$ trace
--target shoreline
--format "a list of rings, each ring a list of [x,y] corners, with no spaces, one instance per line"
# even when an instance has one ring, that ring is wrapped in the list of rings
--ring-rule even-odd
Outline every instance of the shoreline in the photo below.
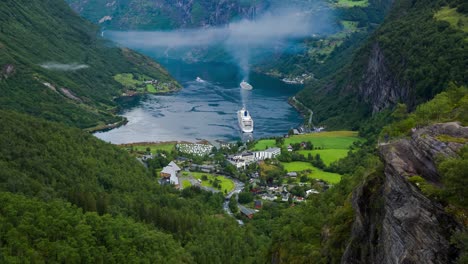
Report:
[[[177,86],[179,87],[175,90],[171,90],[166,92],[157,92],[157,93],[145,91],[146,92],[136,92],[129,94],[127,94],[123,93],[122,95],[114,97],[113,100],[115,102],[118,100],[128,100],[135,99],[135,98],[147,95],[152,95],[169,96],[178,92],[184,88],[181,86]],[[94,127],[86,128],[83,130],[85,131],[93,134],[99,132],[103,132],[107,131],[126,125],[129,121],[126,117],[116,114],[115,115],[117,116],[121,118],[122,118],[122,120],[111,124],[102,125],[98,125]]]
[[[122,116],[118,116],[122,118],[122,120],[111,124],[102,125],[98,125],[94,127],[84,129],[84,131],[88,132],[92,134],[99,132],[103,132],[111,130],[127,124],[129,122],[128,119]]]

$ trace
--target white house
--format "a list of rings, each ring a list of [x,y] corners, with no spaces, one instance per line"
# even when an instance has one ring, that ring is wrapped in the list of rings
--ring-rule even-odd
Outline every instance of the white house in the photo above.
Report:
[[[307,197],[311,194],[319,194],[319,192],[318,191],[314,189],[309,189],[311,190],[307,190],[306,193],[306,197]]]
[[[177,189],[180,185],[178,175],[177,177],[177,173],[181,170],[179,166],[173,161],[171,161],[167,166],[163,168],[163,169],[160,173],[161,177],[162,177],[169,180],[170,183],[175,185]]]
[[[236,166],[237,169],[241,168],[245,168],[246,164],[244,160],[242,159],[228,159],[228,160],[232,165]]]
[[[276,147],[274,148],[269,148],[265,150],[261,151],[257,151],[253,153],[254,155],[255,160],[262,160],[275,158],[277,156],[281,154],[281,149]]]

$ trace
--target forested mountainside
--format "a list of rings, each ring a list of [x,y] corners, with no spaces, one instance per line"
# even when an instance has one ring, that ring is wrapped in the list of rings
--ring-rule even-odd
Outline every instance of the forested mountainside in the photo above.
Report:
[[[428,260],[454,260],[466,257],[466,203],[463,198],[466,181],[466,149],[461,148],[467,141],[466,129],[457,124],[430,125],[434,123],[458,120],[466,127],[468,89],[463,87],[453,87],[428,103],[422,105],[412,114],[397,110],[393,115],[393,122],[382,131],[396,140],[390,144],[382,144],[382,162],[377,155],[374,141],[368,141],[346,158],[330,166],[329,170],[343,174],[341,182],[322,194],[308,198],[307,203],[293,207],[279,205],[265,207],[242,227],[232,218],[224,215],[222,209],[223,195],[206,192],[196,188],[186,188],[179,192],[171,186],[160,186],[152,173],[125,151],[95,138],[81,130],[8,111],[0,111],[0,199],[2,203],[0,225],[3,231],[0,237],[0,260],[7,263],[24,260],[54,262],[66,259],[80,262],[105,260],[116,263],[137,260],[150,263],[162,260],[168,263],[333,263],[375,263],[375,259]],[[414,230],[414,234],[398,233],[388,221],[405,221],[405,230]],[[392,188],[408,196],[409,203],[401,203]],[[414,219],[421,219],[422,228],[414,228]],[[423,257],[417,255],[422,246],[428,253]],[[399,140],[398,137],[412,134],[412,138]],[[436,219],[425,217],[430,213],[437,215]],[[415,133],[411,131],[411,127],[422,127]],[[399,161],[411,162],[413,167],[405,165]],[[398,147],[398,152],[390,151],[393,146]],[[406,174],[394,171],[403,168]],[[380,241],[379,247],[375,247],[375,241]],[[435,245],[427,249],[426,244]]]
[[[357,143],[347,157],[325,167],[326,171],[342,174],[341,181],[322,193],[310,196],[304,204],[276,203],[267,204],[242,226],[223,211],[224,195],[205,191],[195,187],[180,190],[159,184],[154,167],[146,168],[125,150],[101,141],[80,129],[117,120],[109,111],[115,106],[112,99],[125,89],[114,79],[118,73],[131,73],[172,81],[166,72],[149,59],[131,51],[119,49],[97,37],[97,28],[77,17],[62,0],[43,1],[4,1],[0,3],[0,191],[0,263],[39,262],[184,263],[466,263],[468,259],[468,207],[465,187],[468,183],[468,90],[466,86],[466,3],[397,0],[389,17],[353,56],[346,60],[347,67],[308,86],[298,97],[323,123],[344,127],[360,127],[360,135],[367,140]]]
[[[126,87],[114,80],[115,75],[122,73],[133,73],[148,78],[176,84],[165,70],[158,64],[146,57],[127,49],[112,47],[112,44],[100,38],[98,28],[75,14],[65,2],[60,0],[38,1],[8,0],[0,2],[0,108],[14,110],[69,124],[81,128],[86,128],[118,122],[122,119],[113,114],[116,106],[112,99],[122,94]]]
[[[296,54],[276,54],[272,59],[264,61],[258,65],[256,65],[256,69],[265,72],[282,77],[288,77],[299,76],[303,74],[311,75],[315,79],[321,79],[337,71],[352,60],[352,55],[362,44],[367,38],[383,21],[393,2],[389,0],[374,0],[350,1],[337,0],[326,2],[332,11],[332,16],[330,23],[333,23],[334,31],[327,35],[314,35],[302,41],[305,50]]]
[[[346,158],[334,163],[328,170],[343,173],[342,181],[323,194],[310,199],[310,203],[285,210],[273,221],[272,232],[272,244],[269,250],[269,255],[271,263],[458,263],[466,263],[468,255],[467,208],[465,189],[468,177],[467,173],[468,163],[467,147],[468,137],[468,88],[451,86],[446,92],[442,92],[429,102],[420,105],[409,115],[402,104],[393,112],[387,125],[376,139],[370,138],[359,150],[349,154]]]
[[[398,103],[405,103],[411,111],[417,105],[432,98],[438,93],[446,89],[449,83],[453,82],[459,85],[467,85],[467,78],[468,52],[466,45],[468,38],[468,31],[466,27],[467,11],[466,4],[462,1],[427,1],[423,0],[411,1],[396,1],[389,15],[385,21],[357,51],[343,68],[307,85],[305,89],[299,93],[297,97],[300,101],[313,110],[317,122],[325,124],[329,127],[339,127],[358,128],[362,121],[383,110],[394,106]]]
[[[149,30],[164,29],[185,28],[225,24],[236,19],[249,18],[254,18],[258,13],[265,9],[270,1],[264,0],[237,0],[217,1],[207,0],[185,1],[159,0],[146,0],[142,1],[128,0],[94,0],[90,1],[76,0],[66,0],[74,10],[91,21],[107,29],[120,29],[125,30],[132,29]]]
[[[251,228],[239,228],[239,224],[232,218],[224,215],[222,209],[223,195],[202,191],[198,188],[186,188],[181,192],[170,186],[160,186],[155,177],[139,162],[125,151],[102,141],[83,131],[9,111],[0,111],[0,198],[2,206],[0,210],[0,262],[13,262],[28,259],[39,262],[58,262],[65,259],[80,262],[131,262],[140,260],[145,263],[154,263],[163,260],[167,263],[246,263],[261,262],[268,238],[262,234],[254,234]]]

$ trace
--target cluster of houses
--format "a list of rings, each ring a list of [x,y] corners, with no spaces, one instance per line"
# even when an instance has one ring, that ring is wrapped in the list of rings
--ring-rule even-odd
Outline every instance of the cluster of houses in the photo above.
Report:
[[[157,85],[158,84],[158,80],[152,79],[154,80],[144,81],[144,85],[145,84]]]
[[[283,78],[282,81],[289,84],[304,84],[305,81],[314,77],[313,76],[312,74],[305,74],[305,73],[299,76],[288,78]]]
[[[246,152],[229,156],[227,160],[237,168],[244,168],[248,165],[258,161],[262,161],[262,160],[275,158],[281,154],[281,149],[276,147],[272,148],[269,148],[265,150],[252,152]]]
[[[325,130],[325,126],[324,128],[323,126],[310,128],[303,125],[296,128],[292,129],[292,134],[296,135],[300,135],[310,133],[317,133],[321,132]],[[287,134],[286,134],[282,137],[287,138],[290,136]]]
[[[273,201],[280,201],[285,202],[289,201],[290,197],[294,202],[303,202],[305,197],[306,198],[312,194],[317,194],[320,192],[314,189],[310,189],[306,191],[306,196],[304,197],[296,196],[291,194],[288,190],[288,185],[281,185],[283,186],[278,186],[262,187],[258,189],[255,189],[254,192],[259,195],[262,200]]]
[[[213,148],[213,146],[208,144],[192,144],[184,143],[180,143],[176,145],[177,150],[183,153],[191,154],[196,155],[202,156],[210,154]]]

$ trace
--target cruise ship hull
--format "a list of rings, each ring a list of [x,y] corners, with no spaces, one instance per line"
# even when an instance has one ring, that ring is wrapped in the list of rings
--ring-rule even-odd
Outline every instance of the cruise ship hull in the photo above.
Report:
[[[238,114],[238,120],[239,126],[242,132],[245,133],[252,133],[253,131],[254,123],[251,117],[248,112],[248,111],[243,108],[242,109],[238,111],[237,116]]]

